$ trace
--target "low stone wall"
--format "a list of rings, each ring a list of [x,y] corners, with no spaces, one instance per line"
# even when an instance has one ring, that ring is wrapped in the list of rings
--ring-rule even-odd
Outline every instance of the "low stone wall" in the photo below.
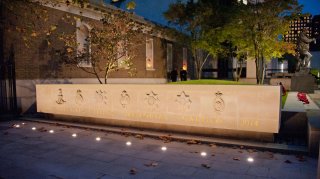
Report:
[[[273,85],[279,85],[280,81],[282,83],[286,90],[291,90],[291,78],[271,78],[270,81],[270,83],[268,84]]]
[[[153,128],[163,129],[170,128],[170,126],[179,126],[184,128],[190,130],[194,127],[209,129],[222,129],[240,131],[246,131],[266,133],[278,133],[280,120],[280,86],[226,85],[145,85],[115,84],[101,85],[87,84],[83,85],[79,84],[59,84],[55,85],[36,85],[37,103],[37,112],[93,118],[99,118],[99,121],[108,123],[112,120],[115,125],[123,123],[137,127],[143,123],[147,129],[149,124]]]

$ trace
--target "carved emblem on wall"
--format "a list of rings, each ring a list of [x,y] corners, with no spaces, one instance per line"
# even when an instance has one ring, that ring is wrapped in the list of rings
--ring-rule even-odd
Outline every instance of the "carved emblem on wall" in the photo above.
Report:
[[[190,95],[188,95],[183,91],[179,94],[178,94],[175,101],[182,105],[183,108],[186,109],[190,108],[190,106],[192,102],[190,98]]]
[[[62,90],[60,87],[58,95],[58,99],[56,101],[57,104],[62,104],[66,102],[63,98]]]
[[[146,93],[146,97],[145,100],[147,104],[151,107],[156,108],[158,107],[160,101],[158,97],[158,94],[157,94],[152,91],[150,93]]]
[[[222,100],[222,96],[223,94],[219,91],[215,93],[214,106],[215,111],[220,112],[224,111],[225,107],[225,103],[223,99]]]
[[[123,90],[121,94],[120,100],[120,104],[121,104],[123,108],[126,108],[129,103],[130,103],[130,97],[126,90]]]
[[[97,104],[98,103],[108,104],[107,103],[107,98],[108,100],[107,96],[107,92],[103,90],[96,90],[96,94],[95,95]]]
[[[83,95],[82,97],[82,92],[79,88],[76,93],[76,96],[75,100],[77,104],[81,104],[84,100]]]

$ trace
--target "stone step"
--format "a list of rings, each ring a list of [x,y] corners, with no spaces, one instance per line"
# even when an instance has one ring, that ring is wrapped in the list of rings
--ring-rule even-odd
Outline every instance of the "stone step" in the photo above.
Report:
[[[314,94],[319,95],[320,95],[320,90],[314,90]]]

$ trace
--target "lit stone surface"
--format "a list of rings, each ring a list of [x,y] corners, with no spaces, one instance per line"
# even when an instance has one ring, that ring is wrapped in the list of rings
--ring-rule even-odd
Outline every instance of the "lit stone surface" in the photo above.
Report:
[[[280,86],[228,85],[131,85],[127,84],[89,85],[74,85],[58,84],[56,85],[37,85],[37,108],[38,112],[66,115],[99,118],[103,118],[104,120],[113,119],[121,121],[142,122],[163,125],[178,125],[192,127],[196,127],[237,130],[272,133],[278,133],[280,116]]]
[[[127,137],[116,133],[111,133],[103,137],[102,142],[96,142],[92,137],[104,134],[100,131],[60,126],[28,121],[28,125],[46,129],[53,129],[57,132],[54,136],[46,132],[34,131],[27,127],[22,127],[18,129],[10,127],[16,122],[20,122],[20,120],[0,122],[0,164],[0,178],[75,178],[105,178],[109,179],[124,178],[153,178],[157,179],[168,178],[192,178],[201,179],[205,178],[224,179],[246,179],[251,178],[258,179],[312,179],[317,177],[317,158],[313,158],[306,156],[302,157],[306,160],[301,163],[295,154],[275,153],[263,150],[258,150],[250,152],[245,148],[236,148],[217,145],[213,148],[206,144],[189,145],[186,143],[173,141],[169,143],[166,143],[167,151],[163,153],[160,149],[163,145],[163,141],[158,140],[146,137],[142,140],[131,136]],[[75,131],[79,134],[79,138],[75,140],[69,136],[71,131]],[[123,144],[129,139],[134,145],[128,147]],[[248,154],[254,158],[254,163],[247,162]],[[129,171],[134,167],[137,171],[136,175],[132,175]],[[199,156],[201,151],[206,151],[208,156],[204,157]],[[293,163],[286,163],[287,160]],[[239,160],[232,159],[237,157]]]

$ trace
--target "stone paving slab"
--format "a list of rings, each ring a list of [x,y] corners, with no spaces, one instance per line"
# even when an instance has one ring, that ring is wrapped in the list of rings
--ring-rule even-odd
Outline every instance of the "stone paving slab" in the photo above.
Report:
[[[316,178],[317,170],[317,159],[306,156],[298,156],[281,153],[251,149],[243,147],[229,147],[217,145],[199,144],[189,145],[185,142],[155,140],[157,139],[141,136],[130,136],[100,131],[61,126],[53,124],[47,124],[27,121],[23,126],[21,121],[16,120],[14,121],[0,122],[0,178],[32,178],[127,178],[157,178],[161,179],[166,178],[210,178],[217,179],[240,178],[256,179],[260,178],[291,179]],[[14,124],[20,124],[20,128],[15,128],[11,126]],[[74,133],[79,134],[75,139],[71,135]],[[255,161],[251,162],[247,161],[250,156]],[[32,126],[42,130],[31,130]],[[161,149],[163,146],[167,147],[166,152]],[[96,141],[97,136],[101,137],[101,141]],[[131,142],[131,147],[125,144],[129,141]],[[51,129],[55,131],[54,133],[48,133]]]
[[[186,141],[193,140],[200,141],[207,144],[214,143],[221,145],[228,146],[246,146],[251,148],[255,148],[266,149],[274,151],[290,151],[293,153],[308,153],[308,148],[305,146],[290,145],[277,143],[271,143],[255,141],[235,140],[232,139],[218,138],[210,136],[200,136],[188,134],[184,134],[165,132],[149,130],[145,130],[130,128],[125,128],[100,125],[92,125],[94,124],[89,125],[80,123],[76,123],[61,121],[56,121],[48,120],[41,118],[37,118],[23,117],[19,118],[25,121],[38,122],[41,124],[45,123],[46,124],[55,124],[56,126],[57,122],[65,128],[65,126],[70,126],[76,128],[80,128],[89,130],[96,130],[100,131],[103,130],[109,133],[114,133],[118,134],[129,133],[132,135],[141,135],[146,136],[150,138],[154,138],[159,139],[160,136],[169,136],[176,141]],[[153,140],[150,140],[149,143],[154,143]],[[192,148],[192,146],[189,147]]]

